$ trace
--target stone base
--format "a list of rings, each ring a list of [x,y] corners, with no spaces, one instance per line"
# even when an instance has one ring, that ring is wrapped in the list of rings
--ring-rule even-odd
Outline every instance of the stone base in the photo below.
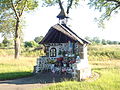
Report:
[[[87,68],[83,68],[79,70],[76,70],[76,78],[78,81],[85,80],[85,79],[90,77],[91,75],[91,67],[85,67]]]

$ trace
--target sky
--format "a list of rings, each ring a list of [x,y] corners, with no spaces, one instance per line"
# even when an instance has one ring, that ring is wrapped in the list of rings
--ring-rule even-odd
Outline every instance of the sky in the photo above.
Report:
[[[87,36],[92,37],[96,37],[96,36],[101,38],[102,39],[111,40],[120,41],[120,30],[119,26],[120,22],[120,14],[113,15],[111,19],[110,20],[106,22],[106,28],[104,30],[99,28],[98,28],[97,24],[94,20],[95,17],[99,17],[101,13],[100,14],[97,10],[91,9],[89,9],[89,6],[85,5],[87,4],[83,2],[79,7],[71,9],[70,12],[69,16],[70,18],[67,25],[70,25],[70,28],[81,37],[83,38]],[[24,36],[24,41],[27,41],[34,40],[35,37],[40,36],[45,36],[45,35],[48,31],[50,27],[58,23],[60,21],[55,17],[59,14],[60,10],[58,6],[46,7],[41,7],[39,6],[35,11],[27,14],[25,14],[25,18],[26,24],[23,30]]]
[[[81,37],[83,38],[87,36],[92,37],[96,37],[96,36],[100,38],[100,39],[113,40],[120,41],[120,30],[119,26],[120,22],[120,14],[113,15],[111,19],[110,20],[106,22],[106,27],[103,31],[103,29],[98,28],[97,24],[94,20],[95,17],[99,17],[101,13],[98,11],[93,9],[89,9],[89,7],[84,1],[79,7],[71,9],[70,12],[69,16],[70,18],[67,25],[70,25],[70,28]],[[23,31],[24,33],[24,40],[27,41],[33,40],[35,37],[40,36],[45,36],[45,35],[48,31],[50,27],[58,23],[59,20],[55,17],[58,15],[60,11],[59,6],[54,6],[52,7],[39,7],[33,12],[25,15],[26,19],[25,17],[26,23],[26,25]]]

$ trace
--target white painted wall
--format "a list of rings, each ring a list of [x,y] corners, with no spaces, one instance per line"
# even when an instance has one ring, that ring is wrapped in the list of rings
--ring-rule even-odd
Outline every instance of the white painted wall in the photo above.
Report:
[[[82,60],[80,60],[84,62],[84,65],[85,63],[87,67],[88,63],[88,59],[87,50],[87,45],[85,43],[83,46],[83,51],[84,55],[83,53],[84,57],[84,61]]]
[[[88,59],[87,52],[87,45],[85,44],[84,43],[83,47],[84,59]]]

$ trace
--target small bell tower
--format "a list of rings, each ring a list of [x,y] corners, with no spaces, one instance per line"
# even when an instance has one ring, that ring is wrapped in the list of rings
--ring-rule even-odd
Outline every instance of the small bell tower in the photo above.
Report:
[[[69,17],[68,17],[67,13],[64,12],[64,9],[60,10],[62,11],[57,15],[58,20],[59,18],[59,23],[65,25],[66,25]]]

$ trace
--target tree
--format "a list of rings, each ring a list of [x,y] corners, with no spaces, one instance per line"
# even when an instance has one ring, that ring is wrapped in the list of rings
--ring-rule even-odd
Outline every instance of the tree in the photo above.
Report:
[[[43,36],[39,36],[41,37],[35,37],[34,41],[37,43],[39,43],[43,38]]]
[[[101,43],[101,39],[100,41],[99,37],[93,37],[93,40],[91,40],[97,44],[100,44]]]
[[[10,41],[5,37],[2,42],[4,46],[4,47],[8,47],[10,45]]]
[[[43,6],[50,6],[54,5],[59,4],[60,9],[64,11],[65,11],[64,6],[63,8],[63,3],[67,4],[65,5],[66,7],[66,13],[69,14],[70,10],[70,9],[73,5],[77,6],[78,5],[80,0],[42,0],[43,2]]]
[[[112,41],[108,40],[107,39],[107,44],[111,45],[112,43],[113,45]]]
[[[2,12],[1,16],[0,14],[0,32],[3,38],[4,37],[10,37],[14,36],[14,32],[13,34],[15,27],[14,28],[15,24],[15,21],[12,17],[12,16],[5,12]]]
[[[85,39],[91,42],[92,42],[92,41],[91,37],[86,36]]]
[[[120,41],[118,44],[120,45]]]
[[[98,26],[101,27],[105,28],[104,27],[104,25],[103,21],[105,20],[109,20],[111,15],[113,14],[111,13],[115,13],[119,12],[120,8],[120,0],[89,0],[88,6],[89,5],[91,7],[93,7],[101,12],[103,12],[103,13],[98,20],[96,17],[96,21],[98,22]],[[53,6],[51,5],[59,4],[61,10],[65,9],[63,7],[63,3],[66,3],[67,10],[66,13],[69,14],[70,7],[71,8],[74,4],[75,6],[79,5],[80,0],[41,0],[43,1],[43,5],[48,6]]]
[[[116,45],[120,42],[117,41],[113,41],[113,44]]]
[[[37,43],[34,41],[28,41],[24,42],[25,49],[26,48],[31,48],[39,46],[38,43]]]
[[[98,23],[99,27],[103,27],[104,29],[104,22],[103,24],[104,20],[109,20],[113,12],[114,13],[118,13],[120,9],[120,0],[90,0],[89,5],[91,7],[93,7],[101,12],[103,12],[103,13],[98,20],[97,18],[96,21],[98,21]]]
[[[9,19],[6,17],[4,17],[3,13],[4,15],[4,13],[11,16],[13,18],[14,18],[15,23],[14,28],[14,36],[15,50],[15,57],[16,59],[19,58],[20,50],[20,24],[23,14],[23,13],[27,11],[27,12],[35,9],[38,5],[37,3],[39,3],[35,0],[0,0],[0,15],[2,15],[5,19],[2,21]],[[0,24],[2,22],[1,20]]]
[[[105,45],[107,44],[107,41],[103,39],[102,40],[102,44]]]

